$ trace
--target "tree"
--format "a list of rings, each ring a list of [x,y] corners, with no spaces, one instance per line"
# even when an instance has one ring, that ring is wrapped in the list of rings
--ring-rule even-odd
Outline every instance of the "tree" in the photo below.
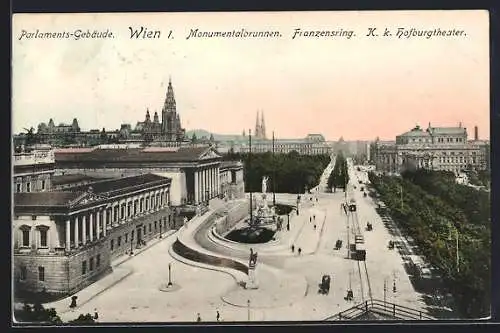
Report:
[[[191,143],[197,143],[198,139],[197,141],[197,137],[195,133],[192,134]]]
[[[37,302],[32,306],[27,303],[25,303],[22,310],[13,312],[17,321],[24,322],[34,322],[47,323],[58,324],[62,323],[62,321],[54,308],[44,309],[41,303]]]
[[[71,321],[68,322],[71,324],[85,324],[94,323],[95,321],[93,316],[89,313],[88,313],[84,315],[80,313],[79,317]]]

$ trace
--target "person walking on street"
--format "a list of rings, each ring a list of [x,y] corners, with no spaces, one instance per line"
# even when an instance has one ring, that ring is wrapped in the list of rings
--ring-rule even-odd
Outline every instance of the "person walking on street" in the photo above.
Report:
[[[94,309],[94,318],[93,316],[94,321],[97,321],[99,319],[99,315],[98,314],[97,309]]]
[[[292,243],[291,248],[292,253],[294,253],[295,247]]]
[[[220,314],[218,310],[217,309],[216,319],[218,323],[220,320]]]
[[[197,320],[195,321],[200,322],[201,322],[201,318],[200,313],[197,313]]]
[[[300,255],[302,250],[301,249],[299,246],[298,251],[299,256]]]

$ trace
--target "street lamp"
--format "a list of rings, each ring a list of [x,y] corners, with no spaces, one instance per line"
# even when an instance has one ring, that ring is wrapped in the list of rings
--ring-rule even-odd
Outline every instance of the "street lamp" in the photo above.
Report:
[[[171,278],[171,263],[168,264],[169,274],[169,278],[168,287],[172,287],[173,283],[172,285]]]
[[[130,255],[131,255],[135,254],[133,252],[133,238],[131,233],[130,242]]]
[[[401,211],[403,208],[403,188],[401,184],[400,187],[400,193],[401,207]]]
[[[163,223],[163,218],[159,220],[160,224],[159,222],[160,226],[159,225],[160,229],[160,233],[159,237],[161,240],[162,236],[162,223],[163,225],[162,221]]]

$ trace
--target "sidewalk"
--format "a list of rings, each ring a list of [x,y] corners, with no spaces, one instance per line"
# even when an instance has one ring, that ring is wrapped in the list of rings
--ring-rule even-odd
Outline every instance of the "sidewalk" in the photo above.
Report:
[[[77,307],[70,310],[71,298],[72,295],[57,301],[43,304],[44,308],[55,308],[58,314],[63,314],[75,312],[75,320],[78,315],[78,309],[103,292],[115,285],[133,273],[132,269],[125,267],[119,267],[120,265],[137,256],[153,246],[173,235],[177,231],[171,230],[163,234],[161,239],[157,238],[150,240],[146,246],[140,249],[137,249],[134,255],[124,255],[112,261],[111,266],[112,270],[110,273],[81,290],[75,294],[78,298],[77,303]]]

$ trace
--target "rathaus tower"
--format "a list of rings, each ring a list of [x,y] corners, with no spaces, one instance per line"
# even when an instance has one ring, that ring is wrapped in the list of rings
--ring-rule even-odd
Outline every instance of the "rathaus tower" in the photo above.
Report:
[[[169,141],[183,141],[185,136],[185,129],[182,129],[179,115],[176,110],[176,103],[172,85],[170,77],[169,80],[166,97],[162,111],[162,119],[161,134],[164,140]]]

